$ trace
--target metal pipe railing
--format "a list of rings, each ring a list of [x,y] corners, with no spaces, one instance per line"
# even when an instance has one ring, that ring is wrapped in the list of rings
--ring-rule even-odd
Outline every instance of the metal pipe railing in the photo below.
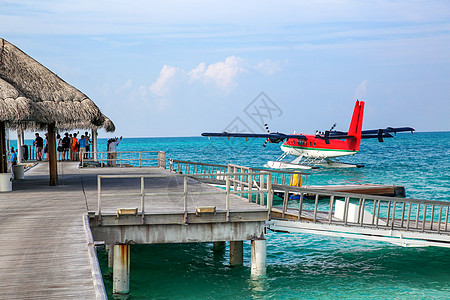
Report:
[[[102,202],[105,197],[112,197],[116,198],[125,197],[138,197],[140,200],[140,213],[143,219],[146,212],[150,212],[152,209],[151,204],[146,203],[146,201],[149,197],[166,196],[183,196],[183,203],[184,223],[188,223],[188,195],[216,195],[225,194],[225,210],[227,222],[229,221],[230,213],[230,195],[242,196],[249,193],[249,190],[246,182],[239,181],[239,187],[243,185],[247,186],[247,190],[244,189],[232,188],[232,183],[238,181],[236,176],[250,173],[224,173],[220,176],[224,176],[226,181],[226,186],[225,190],[213,190],[209,192],[189,192],[188,187],[188,178],[192,178],[192,175],[186,174],[154,175],[98,175],[98,216],[100,223],[102,216]],[[144,183],[146,178],[175,178],[178,177],[183,177],[183,191],[179,192],[149,193],[145,191]],[[103,181],[109,179],[132,179],[135,178],[140,178],[140,187],[139,192],[129,193],[104,193],[102,186]],[[258,192],[262,194],[261,198],[267,200],[267,202],[263,201],[260,205],[268,208],[268,219],[270,216],[270,211],[272,206],[273,196],[273,192],[271,186],[269,179],[266,188],[262,187],[254,187]],[[263,176],[267,177],[271,174],[267,172],[258,172],[257,176]],[[211,173],[206,173],[202,176],[211,176]]]
[[[288,214],[297,216],[299,221],[311,222],[320,222],[330,224],[361,227],[436,233],[441,234],[450,234],[448,230],[448,219],[450,208],[450,202],[416,199],[376,196],[327,191],[325,190],[286,186],[277,186],[277,191],[284,191],[283,205],[276,208],[281,210],[281,219],[285,218]],[[300,194],[300,200],[289,199],[291,194]],[[416,213],[412,214],[415,209]]]
[[[118,167],[124,166],[124,162],[137,162],[135,167],[143,167],[143,161],[146,167],[148,166],[147,162],[157,162],[157,167],[166,168],[166,153],[162,151],[121,151],[119,152],[84,152],[87,157],[80,157],[81,165],[82,167],[87,162],[95,162],[99,163],[102,168],[105,164],[108,166],[116,166],[116,162],[119,161]],[[153,158],[146,158],[142,156],[149,155],[157,154],[157,157]],[[111,153],[117,154],[120,157],[111,158]]]
[[[252,172],[257,174],[260,172],[269,172],[271,175],[271,185],[278,185],[305,186],[306,184],[308,173],[297,171],[279,170],[256,168],[247,167],[233,164],[223,165],[179,160],[169,159],[170,171],[186,174],[191,174],[195,175],[208,173],[212,174],[207,178],[219,180],[223,180],[219,174],[229,172],[227,173],[235,172],[233,173],[241,172],[245,173]],[[255,180],[254,176],[250,176],[247,174],[241,176],[240,181],[254,182]],[[236,186],[236,181],[232,184]]]

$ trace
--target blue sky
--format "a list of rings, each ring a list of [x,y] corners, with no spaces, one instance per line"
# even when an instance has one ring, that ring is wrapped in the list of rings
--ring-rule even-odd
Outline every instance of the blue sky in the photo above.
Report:
[[[450,131],[450,1],[396,1],[378,0],[356,1],[334,0],[308,1],[142,1],[0,1],[0,20],[1,36],[21,49],[90,97],[116,124],[116,135],[131,137],[158,136],[196,136],[205,131],[222,131],[237,119],[249,130],[260,132],[261,128],[248,112],[250,106],[258,107],[273,131],[313,133],[316,129],[327,130],[335,122],[340,130],[347,130],[355,99],[367,101],[363,128],[370,129],[391,126],[413,126],[419,131]],[[258,103],[262,91],[279,110],[270,115]],[[111,136],[100,131],[100,136]]]

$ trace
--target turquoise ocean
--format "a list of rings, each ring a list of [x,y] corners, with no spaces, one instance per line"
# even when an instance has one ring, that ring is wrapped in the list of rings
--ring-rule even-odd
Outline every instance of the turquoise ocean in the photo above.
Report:
[[[99,250],[99,258],[108,296],[113,299],[321,299],[450,299],[450,249],[437,247],[415,248],[402,248],[388,243],[304,234],[291,234],[267,232],[267,276],[256,280],[250,277],[250,242],[244,242],[244,266],[231,268],[228,264],[228,247],[222,252],[214,252],[210,243],[150,245],[131,245],[130,296],[112,296],[112,269],[107,267],[107,257],[105,252]],[[366,164],[364,168],[310,170],[307,185],[348,184],[359,183],[392,184],[404,186],[408,198],[450,201],[450,131],[428,133],[400,134],[381,143],[376,140],[362,140],[360,153],[341,161]],[[263,149],[263,139],[248,140],[195,137],[145,138],[125,138],[119,146],[117,151],[137,151],[158,150],[167,152],[167,158],[223,164],[231,163],[261,168],[267,160],[274,160],[282,153],[278,144],[269,144]],[[99,150],[103,152],[106,148],[106,139],[99,139]]]

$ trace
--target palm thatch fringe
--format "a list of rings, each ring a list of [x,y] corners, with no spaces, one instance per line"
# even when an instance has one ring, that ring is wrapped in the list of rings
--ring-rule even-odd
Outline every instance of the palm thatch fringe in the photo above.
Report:
[[[0,121],[9,121],[7,120],[15,121],[31,119],[32,117],[32,101],[29,99],[20,95],[19,91],[5,81],[0,78]]]
[[[77,124],[89,123],[93,126],[103,126],[106,118],[92,100],[39,63],[16,47],[5,40],[0,39],[0,84],[0,120],[7,120],[13,123],[22,120],[31,120],[38,126],[51,123],[62,124],[69,127],[73,127]]]

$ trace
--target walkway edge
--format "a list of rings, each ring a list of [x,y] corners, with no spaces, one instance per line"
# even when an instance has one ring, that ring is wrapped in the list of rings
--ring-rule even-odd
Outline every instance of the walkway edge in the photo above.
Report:
[[[102,276],[95,248],[91,230],[89,224],[88,215],[83,215],[83,223],[85,231],[87,242],[89,259],[90,263],[96,297],[96,299],[103,300],[108,300]]]

